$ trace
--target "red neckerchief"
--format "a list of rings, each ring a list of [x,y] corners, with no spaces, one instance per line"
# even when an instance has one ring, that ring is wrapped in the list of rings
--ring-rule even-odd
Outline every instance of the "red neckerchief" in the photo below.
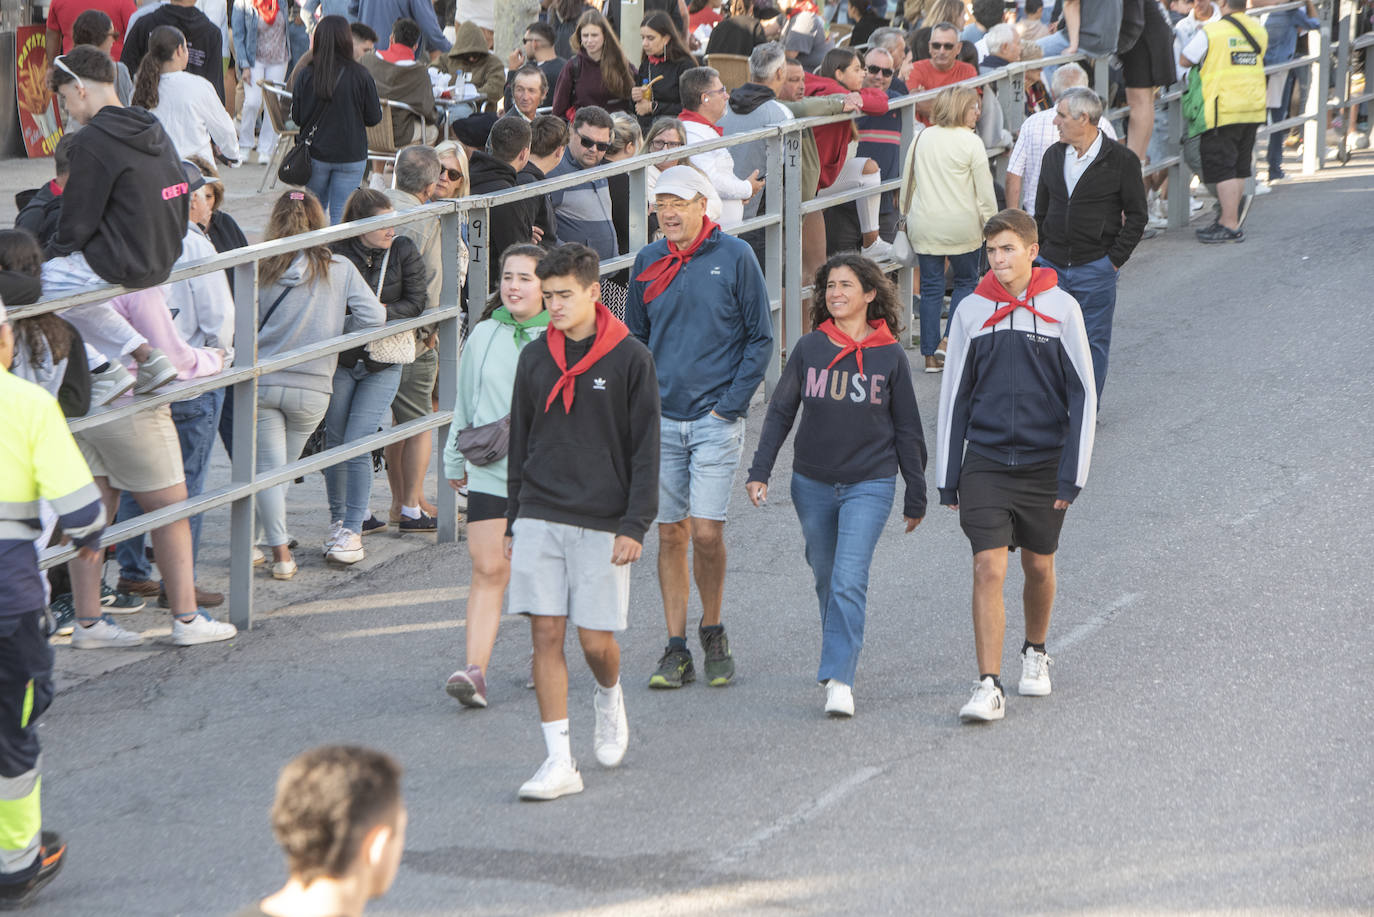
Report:
[[[703,117],[696,112],[684,109],[676,116],[682,121],[688,121],[701,124],[707,126],[719,136],[723,136],[723,129]]]
[[[802,12],[810,12],[819,16],[820,12],[818,7],[814,0],[805,0],[794,5],[787,13],[789,19],[794,18]]]
[[[1051,323],[1059,323],[1056,319],[1038,312],[1029,302],[1033,297],[1054,287],[1057,283],[1057,274],[1053,269],[1036,267],[1032,271],[1031,279],[1023,298],[1017,299],[1004,288],[993,272],[989,271],[975,289],[975,293],[997,303],[1006,303],[995,310],[991,317],[983,324],[983,328],[993,327],[1017,308],[1025,308],[1040,318]]]
[[[408,61],[414,61],[415,57],[414,50],[398,42],[393,41],[387,49],[375,52],[381,59],[396,64]]]
[[[718,225],[707,216],[699,233],[686,249],[679,249],[675,243],[668,241],[668,253],[652,263],[634,279],[641,281],[648,281],[649,285],[644,294],[644,302],[649,302],[666,290],[681,268],[687,264]]]
[[[658,65],[663,63],[667,60],[666,55],[664,56],[647,55],[647,59],[650,64]]]
[[[279,10],[278,0],[252,0],[252,6],[257,12],[263,23],[270,26],[274,23]]]
[[[56,197],[60,197],[64,190],[64,186],[59,186],[55,179],[53,179],[48,183],[48,187],[51,193]]]
[[[861,341],[857,341],[838,328],[833,319],[828,319],[816,328],[842,348],[825,369],[829,369],[850,353],[855,353],[860,377],[866,377],[864,372],[862,350],[866,348],[877,347],[897,342],[884,320],[878,319],[867,323],[873,331]]]
[[[595,340],[588,353],[572,368],[566,367],[565,346],[565,333],[551,326],[545,336],[550,353],[561,374],[546,401],[545,412],[549,412],[561,389],[565,413],[570,413],[573,404],[575,391],[575,378],[588,370],[628,335],[628,329],[602,302],[597,301]]]

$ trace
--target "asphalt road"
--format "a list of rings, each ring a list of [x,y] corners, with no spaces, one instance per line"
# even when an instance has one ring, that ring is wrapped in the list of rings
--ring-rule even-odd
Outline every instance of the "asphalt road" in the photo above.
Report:
[[[390,750],[403,764],[412,825],[397,884],[369,914],[616,914],[1369,913],[1374,907],[1374,794],[1369,777],[1374,716],[1365,681],[1373,664],[1367,547],[1374,538],[1369,267],[1374,158],[1363,153],[1350,165],[1281,187],[1255,204],[1245,244],[1202,248],[1185,232],[1147,242],[1123,271],[1112,358],[1092,476],[1067,519],[1060,557],[1060,593],[1050,637],[1055,693],[1046,699],[1011,697],[1004,722],[973,728],[955,719],[976,678],[969,613],[970,553],[953,514],[938,508],[909,536],[895,514],[877,550],[853,721],[827,721],[814,677],[820,633],[798,526],[783,485],[761,511],[746,506],[741,479],[730,525],[726,618],[740,673],[730,688],[651,692],[644,686],[664,640],[651,541],[635,571],[624,661],[632,745],[622,768],[606,772],[591,755],[591,676],[573,664],[572,738],[587,790],[548,804],[518,803],[514,793],[544,757],[533,693],[522,688],[529,642],[523,621],[507,619],[496,648],[488,711],[458,710],[441,685],[461,660],[467,557],[463,546],[419,546],[349,576],[311,565],[279,597],[288,604],[231,644],[155,652],[66,688],[43,720],[45,821],[70,839],[70,864],[33,913],[58,915],[227,914],[277,887],[284,873],[266,818],[278,767],[305,746],[357,741]],[[1018,575],[1011,576],[1005,670],[1016,671]],[[917,375],[918,396],[931,442],[939,377]],[[748,455],[763,413],[754,411]]]

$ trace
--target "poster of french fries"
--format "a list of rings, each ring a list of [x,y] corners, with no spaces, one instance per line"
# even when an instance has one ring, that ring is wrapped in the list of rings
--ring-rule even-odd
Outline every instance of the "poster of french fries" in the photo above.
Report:
[[[50,156],[63,132],[56,96],[46,86],[45,25],[20,26],[16,33],[16,78],[17,108],[25,147],[29,158]]]

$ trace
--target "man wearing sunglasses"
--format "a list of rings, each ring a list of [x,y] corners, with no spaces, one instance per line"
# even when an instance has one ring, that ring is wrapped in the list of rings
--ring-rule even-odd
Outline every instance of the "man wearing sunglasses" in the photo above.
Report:
[[[956,26],[946,21],[932,27],[929,43],[929,59],[916,61],[913,65],[908,83],[910,90],[915,93],[942,88],[951,84],[975,78],[977,74],[975,67],[957,58],[961,44]],[[933,100],[916,103],[917,117],[928,127]]]
[[[550,193],[549,199],[554,209],[557,235],[560,240],[578,240],[594,249],[603,261],[619,255],[607,179],[600,178],[563,190]],[[559,164],[549,174],[550,178],[572,173],[600,165],[611,146],[613,122],[609,113],[598,106],[587,106],[577,112],[573,121],[565,154]]]
[[[871,159],[878,167],[883,182],[898,177],[900,170],[901,111],[890,109],[882,115],[864,115],[855,120],[859,135],[858,156]],[[895,71],[895,61],[886,49],[874,47],[864,57],[865,73],[862,85],[864,89],[877,89],[892,99],[899,97],[900,93],[892,88]],[[897,221],[895,191],[881,193],[879,216],[879,237],[889,243],[894,236]]]

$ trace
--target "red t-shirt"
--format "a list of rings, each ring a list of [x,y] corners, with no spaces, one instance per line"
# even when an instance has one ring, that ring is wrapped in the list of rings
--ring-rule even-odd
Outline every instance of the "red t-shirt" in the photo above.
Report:
[[[721,14],[709,5],[695,13],[691,13],[689,17],[689,34],[694,33],[701,25],[706,24],[713,27],[718,24],[723,18]]]
[[[948,71],[939,71],[928,58],[914,62],[906,83],[911,92],[928,91],[977,77],[977,71],[973,66],[963,61],[956,60]],[[926,125],[930,123],[918,114],[918,118]]]
[[[53,0],[49,9],[46,28],[61,33],[63,45],[62,53],[68,53],[74,45],[72,31],[75,20],[85,11],[95,9],[106,13],[110,18],[117,35],[110,53],[113,60],[119,61],[128,22],[138,8],[134,0]]]

